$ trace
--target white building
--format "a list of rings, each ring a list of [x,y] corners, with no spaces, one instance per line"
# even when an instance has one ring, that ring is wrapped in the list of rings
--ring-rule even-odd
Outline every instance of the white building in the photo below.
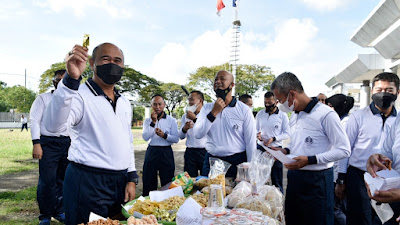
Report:
[[[361,54],[339,73],[326,82],[326,85],[332,89],[331,94],[335,94],[340,93],[353,96],[356,102],[356,106],[362,108],[366,106],[370,103],[371,99],[370,93],[371,89],[371,82],[374,76],[384,71],[400,74],[400,67],[399,69],[400,59],[400,0],[382,0],[355,32],[350,40],[362,47],[374,48],[379,54]],[[400,101],[396,101],[396,108],[398,108]]]

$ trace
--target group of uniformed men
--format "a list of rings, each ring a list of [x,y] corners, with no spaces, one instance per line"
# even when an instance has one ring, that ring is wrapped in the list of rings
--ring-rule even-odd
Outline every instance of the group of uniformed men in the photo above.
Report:
[[[217,157],[232,164],[226,175],[235,178],[238,164],[251,160],[254,151],[264,151],[263,145],[286,154],[294,155],[295,162],[283,165],[288,169],[285,208],[286,224],[334,224],[334,200],[333,163],[339,161],[339,177],[336,183],[336,195],[341,199],[347,198],[347,224],[372,224],[376,217],[370,205],[368,192],[363,180],[363,173],[368,169],[373,175],[378,168],[386,168],[388,160],[394,160],[394,169],[400,170],[400,159],[397,154],[399,144],[396,114],[393,104],[399,92],[399,78],[393,73],[381,73],[372,81],[372,104],[349,115],[345,128],[334,109],[305,94],[302,84],[294,74],[286,72],[278,76],[271,85],[271,91],[264,95],[265,108],[254,116],[248,102],[251,96],[243,96],[239,101],[231,94],[235,83],[232,73],[222,70],[215,75],[214,90],[218,100],[204,104],[204,95],[199,91],[192,91],[189,96],[189,104],[178,129],[176,120],[164,112],[165,103],[162,95],[153,95],[151,116],[145,120],[143,127],[143,139],[149,142],[143,167],[143,196],[157,189],[158,174],[163,187],[174,177],[175,167],[171,145],[186,137],[186,145],[184,169],[193,177],[200,175],[207,176],[210,169],[209,157]],[[131,129],[131,107],[129,101],[114,87],[123,74],[124,60],[123,52],[114,44],[104,43],[95,48],[90,59],[85,47],[75,45],[66,57],[66,71],[57,71],[54,82],[57,91],[40,95],[34,102],[31,112],[33,156],[40,159],[40,176],[38,186],[38,198],[41,224],[50,224],[51,216],[68,224],[88,223],[90,211],[105,217],[118,213],[121,203],[135,199],[138,176],[136,172]],[[272,169],[272,183],[283,192],[282,162],[276,161]],[[400,194],[394,192],[388,198],[388,193],[383,192],[375,194],[375,199],[390,202],[400,201]],[[95,74],[81,85],[81,76],[88,60]],[[282,141],[290,137],[290,144],[284,148]],[[395,216],[400,213],[399,208],[394,207]],[[292,112],[289,122],[288,112]],[[68,152],[68,161],[64,159]]]

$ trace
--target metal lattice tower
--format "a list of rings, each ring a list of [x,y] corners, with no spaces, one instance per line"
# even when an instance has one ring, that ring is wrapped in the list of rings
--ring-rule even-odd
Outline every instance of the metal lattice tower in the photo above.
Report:
[[[240,48],[239,50],[240,44],[240,39],[241,35],[240,30],[241,24],[240,20],[237,19],[233,21],[232,35],[231,38],[231,46],[230,59],[229,63],[231,67],[231,71],[235,79],[236,79],[236,70],[239,59],[240,53]],[[234,90],[233,93],[234,94],[235,94]]]

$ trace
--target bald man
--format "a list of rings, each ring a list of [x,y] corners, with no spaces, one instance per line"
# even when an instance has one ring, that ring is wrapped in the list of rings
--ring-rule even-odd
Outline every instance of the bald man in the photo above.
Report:
[[[256,149],[256,129],[254,117],[249,107],[232,96],[232,89],[235,85],[233,75],[225,70],[221,70],[216,74],[214,84],[214,89],[217,99],[215,102],[205,104],[199,114],[193,129],[197,139],[207,136],[206,149],[207,151],[202,172],[202,176],[208,176],[210,168],[209,158],[214,157],[219,158],[232,164],[226,175],[228,177],[236,177],[237,169],[237,165],[243,162],[250,161],[254,150]]]
[[[89,56],[87,47],[75,45],[65,58],[67,72],[54,94],[44,114],[43,120],[46,130],[53,133],[58,133],[64,130],[66,126],[70,126],[71,145],[68,152],[69,163],[65,175],[63,193],[66,224],[74,225],[88,222],[90,212],[106,217],[113,217],[121,212],[121,204],[134,199],[138,177],[136,172],[131,128],[132,110],[129,100],[122,96],[115,87],[115,83],[119,81],[123,75],[124,59],[122,51],[112,43],[103,43],[95,48],[89,61],[93,72],[93,79],[89,78],[85,83],[80,84]]]

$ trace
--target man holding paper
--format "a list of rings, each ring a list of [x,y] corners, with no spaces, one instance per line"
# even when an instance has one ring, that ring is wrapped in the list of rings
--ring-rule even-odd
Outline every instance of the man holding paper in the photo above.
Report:
[[[284,164],[289,170],[287,175],[288,183],[286,193],[285,210],[287,224],[330,225],[334,225],[333,204],[334,206],[333,189],[333,171],[332,167],[334,162],[350,155],[350,145],[337,113],[332,109],[326,105],[318,102],[318,99],[312,99],[305,94],[301,83],[293,73],[285,72],[278,76],[271,85],[271,89],[278,100],[280,104],[279,109],[284,112],[295,112],[294,122],[291,117],[291,131],[290,135],[291,141],[286,149],[270,147],[274,150],[278,150],[288,154],[296,155],[294,163]]]
[[[261,110],[257,113],[256,117],[256,121],[257,137],[258,141],[257,148],[264,152],[265,150],[261,145],[263,144],[268,147],[269,146],[275,147],[282,148],[282,144],[283,140],[289,138],[289,120],[287,114],[279,110],[276,105],[277,101],[273,93],[271,92],[265,92],[264,98],[265,110]],[[276,160],[271,170],[271,180],[273,185],[279,188],[283,194],[283,164],[278,160]]]
[[[346,192],[347,202],[347,215],[346,220],[348,224],[371,224],[375,220],[379,220],[371,206],[370,200],[366,189],[363,175],[366,171],[366,164],[368,159],[371,155],[379,152],[386,137],[387,133],[383,131],[388,131],[395,121],[397,113],[393,105],[399,92],[399,79],[397,75],[392,73],[384,72],[375,76],[372,82],[372,101],[370,105],[351,114],[346,124],[346,132],[350,142],[351,148],[351,157],[339,161],[338,178],[335,193],[340,199]]]

